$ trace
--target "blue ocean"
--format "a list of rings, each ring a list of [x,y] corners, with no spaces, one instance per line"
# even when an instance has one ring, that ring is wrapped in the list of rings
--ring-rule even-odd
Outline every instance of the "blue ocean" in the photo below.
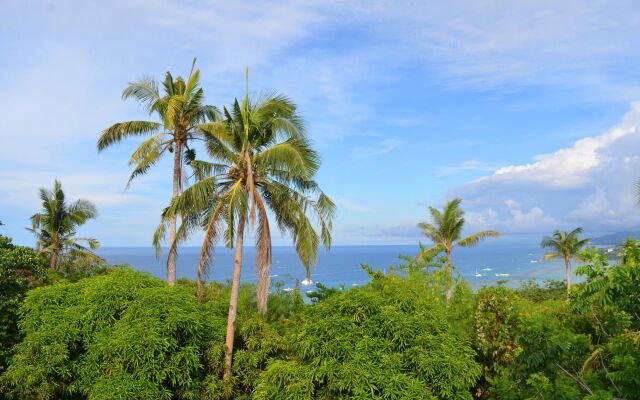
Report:
[[[458,272],[464,276],[475,288],[494,284],[498,280],[508,280],[508,286],[517,286],[520,282],[531,279],[541,282],[548,279],[564,280],[564,265],[562,261],[542,261],[544,252],[536,243],[487,243],[475,248],[457,248],[454,252],[453,260]],[[366,284],[369,278],[360,265],[365,264],[373,268],[387,271],[389,267],[403,263],[399,255],[414,256],[419,252],[418,246],[400,245],[373,245],[369,246],[333,246],[329,252],[322,250],[319,255],[317,265],[312,271],[312,282],[334,287],[341,285],[354,286]],[[166,254],[157,260],[152,247],[104,247],[97,252],[111,264],[128,264],[137,269],[161,278],[165,277]],[[293,247],[276,245],[273,249],[273,262],[271,270],[272,282],[280,282],[286,287],[295,287],[296,278],[304,282],[305,270],[296,255]],[[217,247],[207,279],[223,282],[231,280],[233,267],[233,250],[223,247]],[[195,279],[200,248],[196,247],[181,247],[178,254],[177,271],[178,276]],[[255,252],[254,247],[244,247],[242,282],[256,282],[257,276],[254,266]]]

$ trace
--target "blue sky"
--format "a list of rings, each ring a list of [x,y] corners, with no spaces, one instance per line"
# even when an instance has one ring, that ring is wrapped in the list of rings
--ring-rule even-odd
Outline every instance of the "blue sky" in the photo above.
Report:
[[[340,207],[334,227],[334,244],[416,243],[420,236],[414,225],[427,217],[427,205],[439,206],[454,196],[462,196],[471,229],[498,229],[510,236],[528,235],[535,238],[554,229],[581,226],[593,233],[640,228],[640,211],[635,202],[633,186],[640,173],[640,71],[640,9],[631,1],[455,1],[438,4],[419,1],[293,1],[175,2],[151,0],[113,1],[96,3],[73,1],[2,1],[0,7],[3,23],[0,27],[0,218],[5,224],[1,231],[28,245],[34,241],[24,229],[38,205],[37,189],[60,179],[70,198],[88,198],[99,206],[100,218],[84,226],[81,233],[97,237],[105,245],[147,245],[170,194],[170,164],[168,160],[125,191],[129,157],[136,140],[97,154],[94,143],[102,130],[114,122],[147,117],[136,103],[119,100],[126,83],[147,74],[160,79],[166,70],[187,75],[192,57],[197,57],[208,102],[221,106],[243,93],[243,67],[250,66],[252,91],[278,90],[290,96],[299,106],[323,163],[318,181]],[[277,236],[274,242],[287,245],[289,239]]]

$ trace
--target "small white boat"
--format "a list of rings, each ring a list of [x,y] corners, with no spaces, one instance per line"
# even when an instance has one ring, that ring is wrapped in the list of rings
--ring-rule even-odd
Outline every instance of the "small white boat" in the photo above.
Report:
[[[295,289],[288,287],[286,288],[284,288],[283,291],[287,292],[291,292]]]
[[[311,285],[312,283],[313,285],[313,281],[310,279],[306,278],[300,282],[302,283],[300,284],[307,286]]]
[[[478,272],[477,267],[475,273],[474,277],[475,276],[476,277],[480,277],[484,276],[484,275]]]
[[[507,273],[506,273],[495,273],[495,276],[500,277],[507,277],[511,275]]]
[[[484,271],[491,271],[492,269],[488,267],[481,269]]]
[[[530,260],[530,263],[538,263],[538,260]]]

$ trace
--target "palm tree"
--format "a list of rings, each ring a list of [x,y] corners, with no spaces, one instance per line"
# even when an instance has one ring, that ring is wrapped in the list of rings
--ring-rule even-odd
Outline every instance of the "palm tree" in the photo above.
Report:
[[[206,122],[216,120],[219,113],[215,107],[203,104],[204,92],[199,83],[199,70],[195,68],[195,58],[191,71],[186,81],[181,77],[173,78],[171,73],[167,72],[163,84],[163,95],[160,94],[158,83],[148,77],[129,84],[123,92],[123,99],[133,98],[144,105],[150,116],[155,113],[159,121],[137,121],[119,122],[104,130],[96,145],[100,151],[128,137],[152,135],[135,150],[128,163],[135,166],[128,183],[127,188],[134,178],[145,173],[160,160],[165,153],[173,153],[173,188],[172,199],[182,191],[182,178],[183,164],[195,158],[195,151],[190,144],[199,134],[198,126]],[[170,247],[167,262],[167,280],[170,285],[176,284],[176,263],[177,249],[175,240],[176,236],[177,221],[175,217],[168,221]],[[160,243],[164,238],[166,227],[162,225],[156,232],[153,241],[158,256]]]
[[[40,188],[40,197],[42,201],[42,212],[35,214],[31,217],[32,227],[27,229],[35,234],[39,252],[47,257],[49,261],[49,267],[57,270],[61,262],[68,256],[79,256],[103,260],[91,251],[99,248],[99,242],[95,239],[90,237],[86,238],[75,237],[77,228],[85,223],[90,219],[96,218],[97,214],[96,207],[90,202],[86,200],[77,200],[69,204],[65,201],[65,195],[61,187],[61,183],[56,180],[52,191],[45,188]],[[79,243],[87,243],[88,248]]]
[[[550,248],[554,250],[552,252],[544,255],[544,260],[550,260],[562,257],[565,263],[567,292],[570,292],[571,280],[571,259],[580,260],[581,259],[578,253],[582,248],[590,242],[591,238],[580,239],[580,234],[582,234],[583,230],[582,228],[577,228],[570,232],[556,230],[552,236],[545,236],[541,243],[541,248]]]
[[[214,244],[223,236],[228,247],[236,247],[227,328],[224,377],[230,377],[245,230],[255,225],[257,255],[255,260],[258,276],[257,299],[259,311],[265,313],[270,282],[269,273],[272,258],[271,231],[268,214],[272,214],[281,232],[291,234],[298,256],[308,271],[315,264],[320,243],[329,249],[331,241],[330,231],[335,207],[333,203],[320,189],[313,179],[320,165],[319,156],[311,147],[295,105],[283,95],[267,95],[251,100],[247,94],[242,101],[235,100],[230,109],[224,108],[224,121],[208,123],[200,127],[206,139],[206,149],[213,162],[195,161],[191,164],[199,181],[173,200],[164,213],[165,219],[181,215],[183,222],[178,233],[178,241],[183,240],[192,230],[202,227],[205,231],[197,273],[198,294],[201,298],[203,287],[202,282],[213,254]],[[313,215],[319,226],[320,234],[316,230],[308,214]]]
[[[449,281],[451,282],[452,278],[451,268],[452,270],[452,252],[455,245],[463,247],[473,247],[479,243],[491,237],[499,237],[500,233],[493,230],[488,230],[479,232],[464,238],[461,238],[463,228],[465,223],[464,212],[460,207],[462,199],[456,198],[446,203],[442,211],[432,207],[428,207],[432,218],[432,222],[422,222],[417,225],[423,233],[433,244],[431,248],[426,248],[420,253],[419,258],[423,258],[427,254],[438,253],[444,251],[446,258],[445,270],[448,276]],[[451,298],[452,292],[451,283],[447,291],[447,301]]]

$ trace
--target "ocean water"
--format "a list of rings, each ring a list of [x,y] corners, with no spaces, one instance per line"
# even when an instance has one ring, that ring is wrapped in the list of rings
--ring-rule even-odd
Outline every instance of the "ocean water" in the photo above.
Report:
[[[475,288],[494,284],[498,280],[508,280],[507,286],[517,286],[522,281],[534,279],[540,282],[549,279],[564,280],[564,265],[561,260],[543,261],[542,257],[544,252],[536,243],[487,243],[473,248],[458,248],[454,250],[453,261],[457,269]],[[374,246],[333,246],[329,252],[321,251],[318,257],[318,263],[312,271],[312,281],[333,287],[341,285],[354,286],[366,284],[369,278],[360,265],[366,264],[375,269],[388,270],[389,266],[404,263],[398,255],[415,256],[419,250],[418,246],[396,245]],[[104,247],[97,252],[111,264],[128,264],[137,269],[161,278],[165,277],[166,254],[157,260],[152,247]],[[271,270],[272,282],[281,281],[285,287],[294,287],[297,278],[302,282],[305,278],[305,270],[296,255],[293,247],[283,246],[274,246],[273,251],[273,262]],[[207,279],[223,282],[231,279],[233,267],[233,250],[222,247],[217,247]],[[195,279],[199,251],[199,247],[181,247],[178,254],[177,269],[177,276]],[[254,247],[244,247],[242,282],[257,282],[257,276],[254,266],[255,252]]]

